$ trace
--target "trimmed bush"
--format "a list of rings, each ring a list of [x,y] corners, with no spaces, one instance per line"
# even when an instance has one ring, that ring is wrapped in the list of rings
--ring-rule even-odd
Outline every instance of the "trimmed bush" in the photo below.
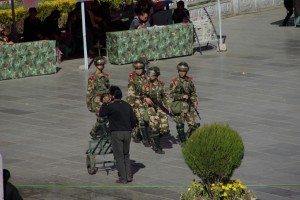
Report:
[[[54,0],[48,1],[44,0],[40,2],[39,3],[37,9],[38,15],[37,13],[37,17],[42,21],[54,10],[57,9],[61,12],[61,16],[59,20],[59,25],[61,28],[65,26],[67,19],[68,13],[74,9],[76,4],[77,0]],[[22,6],[18,7],[19,5],[21,5],[16,3],[15,13],[17,25],[18,32],[22,32],[23,27],[23,22],[28,15],[28,9],[24,9]],[[2,24],[6,26],[10,26],[12,23],[12,13],[11,9],[4,6],[3,7],[7,8],[5,9],[0,9],[0,24]],[[102,0],[99,2],[110,2],[112,6],[117,7],[118,7],[124,2],[130,4],[128,3],[133,3],[134,0]]]
[[[197,129],[186,142],[183,146],[182,150],[185,160],[187,164],[193,172],[195,174],[200,178],[207,187],[213,183],[227,182],[232,175],[234,170],[239,167],[243,158],[244,152],[244,146],[241,138],[238,133],[227,125],[218,123],[216,123],[209,125],[205,125],[201,128]]]
[[[74,9],[75,8],[76,0],[54,0],[56,1],[51,1],[39,2],[37,9],[37,17],[41,20],[43,21],[53,10],[57,9],[62,12],[59,21],[60,28],[64,26],[66,22],[68,13]],[[17,24],[17,28],[18,32],[23,32],[23,22],[28,15],[28,9],[26,9],[22,7],[16,7],[15,10],[15,15]],[[4,24],[6,26],[10,26],[12,23],[12,13],[11,9],[3,9],[5,10],[0,10],[0,24]]]

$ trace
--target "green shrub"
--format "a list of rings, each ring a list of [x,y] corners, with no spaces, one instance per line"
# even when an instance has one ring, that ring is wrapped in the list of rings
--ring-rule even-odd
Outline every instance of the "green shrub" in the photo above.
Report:
[[[228,126],[229,125],[215,123],[210,125],[205,125],[193,132],[192,136],[187,140],[182,149],[183,155],[187,164],[193,172],[195,174],[202,180],[205,185],[209,187],[213,183],[227,182],[232,175],[234,170],[239,167],[243,158],[244,152],[244,146],[241,138],[238,133]]]
[[[61,12],[61,16],[59,20],[59,27],[62,28],[65,26],[67,19],[68,13],[74,9],[77,1],[75,0],[40,0],[37,9],[38,12],[37,15],[38,18],[43,21],[53,10],[57,9]],[[23,22],[28,15],[28,9],[23,8],[22,5],[23,6],[21,2],[16,1],[15,8],[15,14],[17,25],[18,32],[23,32]],[[12,22],[12,12],[9,4],[4,4],[0,6],[0,24],[2,24],[6,26],[11,26]],[[120,6],[122,2],[128,3],[128,4],[133,2],[133,0],[102,0],[99,2],[110,2],[112,6],[116,7]]]
[[[65,24],[67,20],[67,15],[70,11],[74,9],[75,7],[76,0],[57,0],[53,1],[43,1],[39,2],[37,9],[38,12],[37,15],[38,18],[43,21],[46,17],[50,15],[53,10],[57,9],[61,12],[61,16],[59,20],[59,26],[62,28]],[[16,7],[15,10],[15,15],[17,24],[17,28],[18,32],[22,32],[23,26],[23,22],[28,15],[28,9],[26,9],[22,7]],[[6,26],[10,26],[12,23],[12,13],[11,9],[3,9],[5,10],[0,10],[0,24],[4,24]]]

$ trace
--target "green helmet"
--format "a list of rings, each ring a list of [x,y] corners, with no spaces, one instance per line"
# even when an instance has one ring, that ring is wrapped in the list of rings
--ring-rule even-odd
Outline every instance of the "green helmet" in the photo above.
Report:
[[[154,76],[158,77],[160,75],[160,71],[159,67],[155,66],[149,68],[147,74],[148,72],[148,76]]]
[[[136,69],[144,69],[145,67],[145,66],[144,62],[143,62],[139,60],[137,62],[136,60],[133,64],[133,67]]]
[[[140,56],[138,59],[138,61],[140,61],[144,63],[144,65],[150,64],[149,63],[148,59],[144,56]]]
[[[96,57],[94,60],[94,64],[95,66],[102,65],[106,64],[106,59],[104,57],[100,56]]]
[[[189,71],[189,67],[187,63],[185,62],[180,62],[177,66],[177,70],[180,72],[188,72]]]

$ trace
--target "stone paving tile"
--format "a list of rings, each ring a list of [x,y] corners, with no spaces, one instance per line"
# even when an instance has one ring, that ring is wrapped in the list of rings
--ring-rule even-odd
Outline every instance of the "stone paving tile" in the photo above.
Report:
[[[12,109],[3,109],[1,110],[0,111],[0,112],[10,114],[20,115],[24,115],[29,114],[34,112],[24,111],[25,110]]]
[[[267,193],[280,196],[284,197],[288,197],[299,196],[300,194],[299,192],[295,192],[287,189],[278,188],[272,187],[268,187],[270,188],[263,188],[257,189],[257,191],[261,191]]]

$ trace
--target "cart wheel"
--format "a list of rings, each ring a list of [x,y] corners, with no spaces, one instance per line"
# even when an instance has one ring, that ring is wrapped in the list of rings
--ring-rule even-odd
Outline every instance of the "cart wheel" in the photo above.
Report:
[[[95,159],[95,155],[89,154],[87,154],[86,161],[87,166],[87,170],[90,175],[92,175],[96,174],[96,173],[98,169],[96,168]]]

